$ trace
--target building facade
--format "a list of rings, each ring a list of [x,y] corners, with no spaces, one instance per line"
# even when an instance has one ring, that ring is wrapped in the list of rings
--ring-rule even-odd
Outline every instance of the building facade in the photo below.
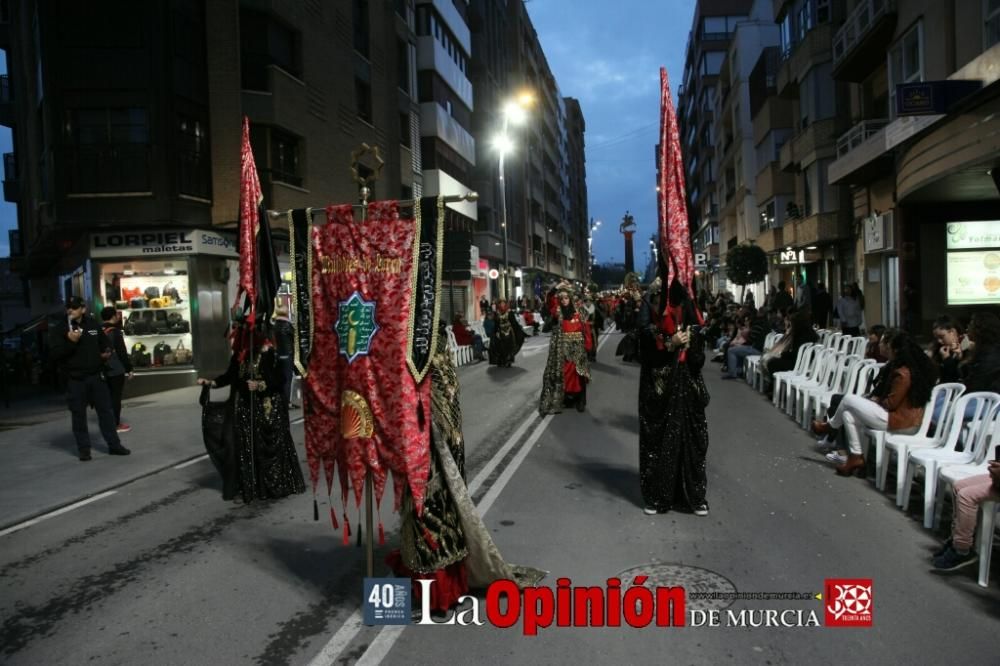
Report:
[[[241,117],[251,119],[251,139],[267,207],[279,210],[357,200],[358,190],[351,177],[351,154],[362,142],[378,147],[385,164],[373,193],[380,198],[412,197],[428,190],[420,161],[422,105],[417,101],[417,20],[412,2],[273,3],[250,0],[162,0],[145,3],[106,3],[98,7],[68,2],[9,2],[10,13],[0,28],[0,46],[7,51],[9,101],[0,112],[0,121],[13,127],[14,153],[5,157],[4,198],[18,203],[18,228],[22,249],[13,264],[28,279],[34,313],[62,312],[61,301],[71,293],[86,297],[93,312],[112,302],[125,311],[128,342],[152,357],[129,387],[135,393],[191,384],[196,375],[224,369],[229,355],[223,335],[235,293],[236,254],[233,242],[239,198]],[[183,365],[159,364],[153,349],[160,345],[193,349],[193,363]]]
[[[830,165],[830,180],[851,193],[852,221],[858,230],[857,267],[865,288],[867,320],[902,326],[926,335],[934,318],[947,314],[963,322],[978,308],[1000,306],[1000,194],[1000,141],[997,137],[1000,88],[996,78],[1000,63],[1000,8],[989,2],[864,0],[849,2],[844,22],[834,34],[833,75],[850,87],[851,126],[838,136],[836,160]],[[938,101],[936,106],[919,105],[929,91]]]

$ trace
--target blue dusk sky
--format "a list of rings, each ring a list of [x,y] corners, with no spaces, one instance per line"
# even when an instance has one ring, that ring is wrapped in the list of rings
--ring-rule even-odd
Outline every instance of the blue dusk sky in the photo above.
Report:
[[[527,0],[527,7],[545,54],[563,96],[579,99],[586,123],[586,158],[589,216],[603,223],[594,235],[594,250],[597,262],[624,261],[623,237],[617,230],[627,209],[634,217],[638,228],[635,238],[636,264],[642,267],[648,259],[649,237],[656,232],[656,205],[654,148],[658,140],[659,108],[659,66],[666,66],[676,102],[676,89],[682,83],[684,55],[696,0]],[[8,230],[16,227],[16,206],[0,200],[0,256],[9,256]],[[13,151],[10,128],[0,127],[0,153]],[[0,69],[6,74],[6,59],[0,56]]]
[[[594,234],[593,250],[598,263],[624,261],[624,242],[618,228],[627,209],[634,217],[638,228],[634,241],[637,268],[648,262],[649,238],[657,231],[655,146],[659,135],[659,67],[666,67],[675,104],[677,87],[682,83],[685,52],[696,0],[577,0],[528,0],[526,4],[542,47],[562,95],[579,99],[586,124],[586,174],[589,215],[603,224]]]

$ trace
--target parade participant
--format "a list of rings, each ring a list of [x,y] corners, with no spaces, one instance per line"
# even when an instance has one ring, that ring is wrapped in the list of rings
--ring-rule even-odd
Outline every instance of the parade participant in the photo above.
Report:
[[[489,364],[501,367],[510,367],[514,361],[517,354],[523,344],[525,335],[514,314],[510,309],[505,299],[498,299],[497,304],[497,320],[493,333],[490,337],[489,356]]]
[[[595,326],[595,307],[588,294],[583,298],[577,297],[576,304],[577,309],[580,313],[585,325],[590,331],[590,336],[592,340],[597,340],[597,330]],[[592,344],[587,351],[589,361],[595,362],[597,353],[596,344]]]
[[[305,484],[291,434],[285,397],[285,377],[275,349],[269,338],[257,333],[253,351],[241,362],[238,353],[234,352],[225,373],[213,379],[199,378],[197,384],[214,388],[231,387],[221,440],[236,450],[219,452],[214,460],[223,478],[223,500],[232,500],[239,494],[244,502],[249,503],[256,499],[273,499],[304,492]]]
[[[619,331],[625,333],[616,350],[616,356],[621,356],[624,362],[638,361],[639,341],[637,330],[637,320],[642,304],[642,299],[638,273],[628,273],[625,278],[622,297],[615,310],[615,322]]]
[[[572,289],[568,283],[561,283],[558,289],[559,306],[553,323],[548,357],[542,380],[542,389],[539,404],[539,413],[543,415],[560,413],[563,407],[575,404],[577,411],[583,412],[586,405],[586,390],[590,377],[589,362],[587,352],[594,344],[589,327],[573,303]]]
[[[468,492],[465,479],[465,457],[458,379],[447,348],[445,334],[439,334],[431,371],[431,462],[422,513],[418,516],[409,487],[405,490],[401,507],[400,548],[391,552],[385,560],[396,575],[413,579],[412,587],[416,601],[421,599],[420,579],[434,581],[428,606],[434,611],[446,611],[472,588],[484,588],[494,581],[503,579],[514,580],[521,586],[534,585],[544,577],[544,571],[509,564],[505,562],[478,514]]]
[[[704,362],[704,341],[700,332],[701,316],[686,289],[675,279],[668,293],[668,306],[661,317],[652,303],[645,301],[639,319],[642,365],[640,374],[639,411],[640,486],[647,516],[679,508],[689,510],[699,516],[708,515],[706,461],[708,433],[705,411],[709,398],[701,373]]]

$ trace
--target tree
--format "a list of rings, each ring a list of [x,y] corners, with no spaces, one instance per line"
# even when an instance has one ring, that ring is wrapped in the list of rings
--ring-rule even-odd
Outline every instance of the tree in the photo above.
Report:
[[[743,287],[743,291],[740,297],[740,302],[743,302],[747,285],[754,284],[763,280],[768,272],[768,263],[767,256],[764,250],[758,246],[750,243],[739,245],[729,250],[726,255],[726,273],[729,281]]]

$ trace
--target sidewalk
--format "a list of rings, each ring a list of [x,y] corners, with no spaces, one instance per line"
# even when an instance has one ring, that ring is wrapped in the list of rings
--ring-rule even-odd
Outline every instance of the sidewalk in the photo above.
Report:
[[[0,409],[0,530],[162,470],[205,453],[201,432],[200,386],[141,396],[124,402],[123,419],[132,426],[131,432],[119,434],[123,444],[132,450],[131,456],[109,456],[99,430],[95,412],[89,411],[94,460],[86,463],[78,461],[75,442],[70,425],[70,415],[63,398],[58,403],[45,401],[18,409]],[[215,400],[223,400],[229,395],[227,389],[213,392]]]

